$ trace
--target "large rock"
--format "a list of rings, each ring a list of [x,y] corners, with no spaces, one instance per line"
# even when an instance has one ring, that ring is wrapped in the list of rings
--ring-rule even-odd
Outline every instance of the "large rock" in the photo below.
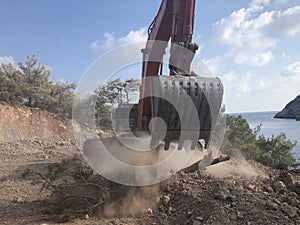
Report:
[[[288,118],[295,119],[296,117],[300,117],[300,95],[298,95],[295,99],[288,103],[282,111],[277,113],[274,117],[275,118]]]

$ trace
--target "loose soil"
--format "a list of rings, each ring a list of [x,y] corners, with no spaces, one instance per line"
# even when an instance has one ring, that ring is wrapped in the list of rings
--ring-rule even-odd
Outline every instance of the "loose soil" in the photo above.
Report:
[[[124,195],[131,195],[133,200],[121,209],[122,215],[117,213],[107,214],[106,216],[82,215],[64,224],[92,224],[191,224],[195,225],[206,224],[216,225],[220,224],[244,224],[248,225],[255,224],[300,224],[300,171],[277,171],[267,168],[255,163],[236,159],[209,167],[206,171],[198,171],[191,173],[180,172],[168,180],[157,186],[143,189],[126,188]],[[0,104],[0,216],[1,224],[56,224],[45,212],[50,206],[50,192],[40,190],[41,186],[32,184],[32,180],[25,179],[21,176],[26,169],[33,171],[42,172],[52,163],[59,162],[80,153],[74,142],[71,126],[69,122],[53,114],[24,107],[19,107]],[[143,202],[143,194],[147,195],[148,191],[155,192],[151,204]],[[132,209],[130,204],[135,204],[144,210],[137,214]],[[110,204],[114,209],[118,202],[114,202]]]

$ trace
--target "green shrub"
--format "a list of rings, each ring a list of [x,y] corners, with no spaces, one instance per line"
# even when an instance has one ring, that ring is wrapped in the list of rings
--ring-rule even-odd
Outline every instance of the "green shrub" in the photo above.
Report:
[[[251,129],[247,121],[241,116],[234,117],[234,116],[227,115],[226,130],[223,144],[221,150],[224,154],[233,155],[240,153],[247,159],[255,160],[265,165],[278,169],[287,169],[291,167],[296,165],[295,162],[296,161],[291,151],[294,147],[296,145],[286,138],[285,134],[282,134],[268,138],[262,135],[258,135],[260,131],[261,125],[258,125],[255,129]]]
[[[256,145],[256,131],[253,131],[250,127],[247,121],[241,116],[234,117],[234,116],[227,115],[226,122],[226,130],[224,139],[223,144],[221,148],[221,151],[226,154],[233,155],[237,154],[238,153],[242,153],[246,158],[250,159],[254,159],[259,152],[259,150],[257,146]]]
[[[257,157],[257,161],[265,165],[279,169],[287,169],[295,163],[295,159],[290,151],[295,147],[295,143],[293,143],[289,140],[287,140],[286,135],[283,133],[279,134],[281,135],[275,136],[274,135],[270,138],[266,138],[264,135],[259,136],[257,142],[256,140],[256,145],[257,145],[260,151],[258,156]]]

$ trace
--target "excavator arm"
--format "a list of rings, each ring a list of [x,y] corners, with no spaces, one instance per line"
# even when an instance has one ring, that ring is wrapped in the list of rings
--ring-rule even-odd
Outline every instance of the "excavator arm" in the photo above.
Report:
[[[172,44],[170,62],[177,58],[175,50],[173,48],[173,44],[185,46],[195,52],[198,48],[197,44],[191,43],[193,34],[194,22],[195,0],[163,0],[161,4],[157,15],[151,24],[148,29],[148,40],[145,49],[142,50],[143,56],[142,78],[147,78],[154,76],[162,75],[163,61],[163,57],[167,48],[167,44],[170,39]],[[149,84],[146,83],[150,80],[148,79],[144,79],[140,90],[139,113],[138,124],[139,128],[147,127],[148,123],[152,116],[151,109],[151,99],[143,96],[150,96],[149,91]],[[176,75],[176,68],[170,64],[170,75]],[[191,61],[186,64],[188,74],[189,71]],[[176,64],[182,64],[182,62],[172,62]],[[156,61],[151,61],[154,57]],[[185,59],[183,56],[181,60]]]
[[[148,32],[148,39],[145,48],[141,50],[143,55],[142,76],[142,82],[140,86],[140,92],[139,103],[131,108],[119,108],[116,113],[121,115],[125,111],[130,109],[129,117],[129,126],[131,130],[138,130],[151,131],[151,137],[154,148],[163,140],[165,149],[169,149],[170,142],[178,141],[178,149],[183,148],[183,143],[187,140],[191,141],[191,149],[194,149],[200,139],[205,141],[204,147],[208,146],[210,136],[214,129],[216,121],[219,115],[223,94],[223,86],[219,78],[199,76],[189,70],[196,51],[199,45],[192,43],[194,24],[195,0],[162,0],[158,13],[149,27]],[[193,104],[192,108],[196,109],[198,119],[191,115],[189,106],[183,106],[185,112],[180,114],[168,100],[164,97],[172,95],[172,99],[177,98],[174,102],[182,102],[183,90],[189,96]],[[158,135],[160,132],[160,128],[152,125],[149,129],[151,118],[159,117],[164,120],[167,127],[167,131],[164,138]],[[170,42],[169,75],[162,75],[163,69],[163,59],[167,47]],[[163,96],[159,97],[152,97],[153,85],[152,80],[158,80],[156,87],[158,87]],[[195,133],[195,127],[189,130],[189,126],[183,128],[182,121],[192,124],[196,122],[188,120],[199,120],[200,125]]]

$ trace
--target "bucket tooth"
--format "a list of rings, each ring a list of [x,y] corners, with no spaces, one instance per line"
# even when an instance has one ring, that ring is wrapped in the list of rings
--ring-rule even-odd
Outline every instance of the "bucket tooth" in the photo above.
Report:
[[[191,145],[191,149],[194,150],[196,148],[198,141],[199,140],[192,140]]]
[[[182,149],[184,145],[184,141],[180,140],[182,141],[179,141],[178,146],[178,150],[182,150]]]
[[[169,150],[170,144],[171,141],[169,140],[165,140],[164,146],[164,150]]]

